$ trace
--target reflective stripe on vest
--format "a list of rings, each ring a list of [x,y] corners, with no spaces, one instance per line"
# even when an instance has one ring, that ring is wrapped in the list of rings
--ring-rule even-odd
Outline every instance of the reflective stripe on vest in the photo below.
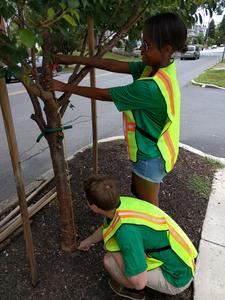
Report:
[[[103,229],[103,237],[106,249],[106,250],[111,251],[119,251],[119,247],[116,241],[113,237],[115,233],[121,225],[125,223],[128,224],[144,225],[149,227],[155,230],[162,231],[168,231],[168,240],[171,247],[176,254],[192,269],[192,273],[194,274],[195,265],[194,260],[197,256],[197,252],[195,248],[192,243],[187,236],[175,221],[159,208],[151,204],[141,200],[129,197],[121,197],[121,204],[117,210],[111,222],[108,226]],[[151,266],[151,258],[146,257],[147,262],[148,266],[148,270],[157,267],[163,263],[158,260]]]
[[[149,75],[151,71],[151,67],[146,66],[141,77],[139,80],[154,80],[159,88],[166,102],[167,110],[168,120],[164,127],[158,140],[157,145],[164,160],[165,164],[166,172],[168,172],[172,170],[176,162],[178,156],[179,146],[179,138],[180,116],[180,94],[178,85],[176,77],[176,71],[174,63],[165,68],[159,69],[156,74],[152,77],[144,77]],[[124,127],[124,131],[125,137],[128,147],[128,157],[131,161],[136,162],[137,160],[137,151],[138,149],[135,136],[135,127],[137,131],[135,120],[132,111],[125,111],[123,114]],[[151,141],[151,137],[149,134],[149,138]],[[148,134],[146,131],[146,137]]]
[[[173,116],[175,115],[174,100],[173,92],[172,83],[168,75],[163,71],[159,69],[160,70],[156,73],[156,77],[157,75],[164,83],[168,93],[170,102],[170,110]]]

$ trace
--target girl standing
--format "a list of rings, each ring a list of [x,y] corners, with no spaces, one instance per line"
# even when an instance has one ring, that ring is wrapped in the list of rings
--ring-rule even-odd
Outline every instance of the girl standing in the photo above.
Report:
[[[69,65],[75,63],[102,69],[113,72],[129,74],[133,76],[133,83],[123,86],[108,88],[95,88],[79,86],[68,84],[55,80],[48,82],[48,89],[75,94],[104,101],[113,101],[119,111],[123,112],[124,128],[129,157],[132,163],[132,192],[136,197],[150,202],[158,206],[158,196],[160,183],[166,174],[172,170],[177,160],[179,148],[180,106],[180,93],[176,75],[176,68],[174,60],[171,57],[175,51],[182,51],[185,47],[185,43],[187,35],[187,30],[182,20],[175,13],[163,13],[158,15],[151,17],[145,21],[141,48],[142,61],[138,62],[123,62],[109,59],[89,58],[76,56],[56,55],[55,62]]]

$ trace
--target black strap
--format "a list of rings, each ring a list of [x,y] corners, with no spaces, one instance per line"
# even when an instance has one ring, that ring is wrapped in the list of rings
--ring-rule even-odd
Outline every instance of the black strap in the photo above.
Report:
[[[157,139],[150,134],[145,131],[141,128],[136,125],[136,130],[137,130],[144,136],[152,141],[156,143],[158,142],[158,139]]]
[[[172,246],[168,245],[160,248],[152,249],[146,249],[145,252],[147,256],[150,256],[152,253],[157,252],[164,251],[172,248],[170,247]]]

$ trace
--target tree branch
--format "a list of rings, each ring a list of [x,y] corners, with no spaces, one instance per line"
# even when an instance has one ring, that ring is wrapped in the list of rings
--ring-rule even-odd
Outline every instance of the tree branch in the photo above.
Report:
[[[107,30],[109,26],[112,22],[113,19],[116,15],[120,7],[121,1],[122,0],[117,1],[119,2],[113,10],[111,15],[109,19],[108,18],[108,22],[104,28],[101,34],[99,39],[98,46],[101,47],[102,42],[103,44],[103,39],[104,35]]]
[[[149,4],[149,1],[143,8],[144,2],[144,0],[142,0],[134,7],[132,16],[130,18],[123,26],[121,31],[115,34],[113,38],[105,45],[101,48],[99,48],[95,56],[96,57],[101,57],[115,45],[121,38],[125,37],[132,26],[141,16],[145,11],[147,8]]]
[[[102,48],[98,47],[98,51],[94,56],[100,58],[118,42],[118,40],[126,36],[128,32],[132,26],[140,17],[145,11],[149,4],[149,0],[148,2],[143,8],[143,6],[145,2],[144,0],[140,0],[133,9],[133,13],[127,22],[122,27],[123,29],[114,36],[110,42],[102,47]],[[87,75],[91,68],[89,67],[84,67],[76,76],[72,76],[70,80],[69,79],[70,84],[78,85],[81,80]],[[71,95],[70,93],[65,93],[61,98],[61,108],[60,112],[61,116],[63,116],[69,103],[69,99]]]
[[[37,97],[32,94],[28,91],[29,97],[30,95],[31,102],[32,102],[35,114],[33,114],[31,115],[31,119],[35,120],[39,127],[42,132],[46,126],[47,126],[43,116],[42,110],[39,102]]]
[[[66,93],[65,93],[58,99],[58,103],[61,107],[60,112],[61,116],[63,116],[69,103],[69,99],[71,95],[72,94]],[[78,77],[80,73],[78,75],[77,72],[78,72],[80,68],[80,64],[77,64],[72,74],[69,78],[68,83],[74,83],[74,80]],[[85,36],[85,37],[83,41],[81,50],[80,55],[81,56],[83,56],[85,52],[86,48],[87,40],[87,35],[88,37],[87,30]],[[85,77],[87,73],[86,73],[83,78]],[[78,84],[80,82],[79,80]]]

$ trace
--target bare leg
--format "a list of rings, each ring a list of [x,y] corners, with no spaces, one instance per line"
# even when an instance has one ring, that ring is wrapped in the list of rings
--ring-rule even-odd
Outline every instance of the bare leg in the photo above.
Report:
[[[158,193],[159,195],[160,184],[158,183],[154,183],[146,180],[138,176],[134,173],[132,173],[132,182],[131,186],[132,192],[137,198],[147,201],[157,206],[159,206]]]
[[[119,252],[113,253],[109,253],[108,251],[104,257],[104,264],[105,268],[113,279],[121,285],[128,288],[133,288],[123,273],[124,267],[123,259],[121,253]]]

